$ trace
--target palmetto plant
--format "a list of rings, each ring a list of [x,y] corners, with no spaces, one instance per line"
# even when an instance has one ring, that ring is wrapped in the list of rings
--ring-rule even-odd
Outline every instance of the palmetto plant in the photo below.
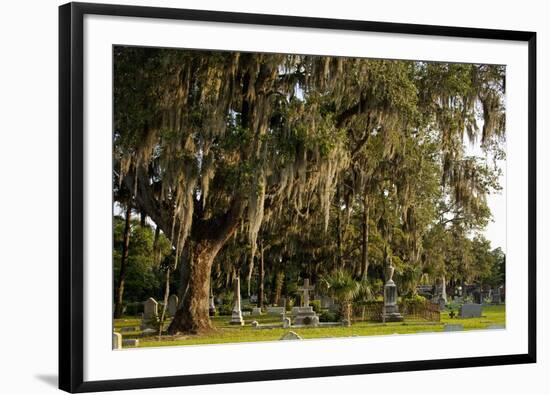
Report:
[[[322,278],[322,281],[329,295],[334,298],[340,303],[341,307],[342,317],[349,326],[351,322],[351,311],[352,303],[361,290],[361,286],[360,282],[356,281],[351,274],[343,270],[338,270]]]

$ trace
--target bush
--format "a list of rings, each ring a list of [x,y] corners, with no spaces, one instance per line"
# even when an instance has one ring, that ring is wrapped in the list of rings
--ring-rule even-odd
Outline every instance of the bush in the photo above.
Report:
[[[219,306],[218,307],[218,314],[221,316],[230,316],[232,313],[233,306],[230,304],[223,304]]]
[[[319,300],[312,300],[314,301],[310,301],[309,306],[310,304],[311,308],[312,306],[315,313],[320,313],[321,311],[321,301]]]
[[[287,311],[290,310],[294,307],[295,303],[295,299],[291,297],[288,297],[286,300],[286,309]]]
[[[338,313],[327,310],[324,311],[323,310],[319,316],[319,321],[322,322],[338,322],[340,317]]]
[[[414,306],[423,305],[426,303],[426,299],[424,296],[418,295],[414,295],[412,296],[403,298],[402,301],[403,304],[412,305]]]
[[[131,316],[139,316],[142,312],[143,314],[143,304],[138,302],[133,302],[135,303],[128,303],[125,308],[124,313],[124,315]]]

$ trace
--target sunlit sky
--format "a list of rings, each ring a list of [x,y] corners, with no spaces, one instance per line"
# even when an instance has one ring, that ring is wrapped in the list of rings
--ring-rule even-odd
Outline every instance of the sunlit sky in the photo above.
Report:
[[[487,197],[487,202],[492,214],[493,218],[492,220],[485,229],[483,233],[487,239],[491,241],[492,248],[500,247],[506,253],[506,230],[507,226],[506,219],[506,161],[499,161],[498,163],[502,173],[499,179],[502,190]],[[467,148],[467,154],[484,157],[477,145],[473,148]]]

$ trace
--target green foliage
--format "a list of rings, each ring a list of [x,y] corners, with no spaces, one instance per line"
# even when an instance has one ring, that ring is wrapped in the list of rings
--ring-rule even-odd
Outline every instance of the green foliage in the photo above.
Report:
[[[328,294],[337,300],[342,303],[349,303],[356,297],[360,290],[360,283],[355,280],[350,274],[342,270],[338,270],[328,275],[323,278],[323,283],[324,283]]]
[[[322,322],[337,322],[340,320],[340,316],[337,312],[333,312],[328,310],[325,310],[320,313],[319,317],[319,321]]]
[[[130,302],[141,302],[152,296],[158,299],[161,297],[161,284],[163,280],[163,276],[159,269],[160,261],[170,253],[171,249],[169,241],[162,235],[158,238],[156,249],[154,247],[154,232],[149,225],[142,227],[137,220],[131,220],[131,229],[127,272],[125,284],[124,300]],[[115,216],[114,221],[113,266],[115,282],[119,275],[124,229],[124,219]]]
[[[315,313],[320,313],[321,311],[321,301],[319,300],[312,300],[311,302],[310,300],[309,307],[310,305],[313,309]]]

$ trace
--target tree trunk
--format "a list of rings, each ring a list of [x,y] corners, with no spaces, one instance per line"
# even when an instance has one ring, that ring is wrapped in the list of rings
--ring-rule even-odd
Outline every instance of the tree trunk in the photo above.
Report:
[[[123,239],[122,253],[121,258],[120,270],[115,293],[116,297],[115,306],[114,317],[119,319],[122,315],[123,305],[123,298],[125,282],[126,277],[127,269],[129,246],[130,235],[131,215],[132,206],[129,202],[126,210],[125,225]]]
[[[275,288],[274,297],[272,303],[278,306],[280,302],[282,291],[284,280],[284,273],[283,271],[279,271],[276,275],[275,282]]]
[[[369,212],[368,195],[365,193],[363,200],[362,226],[362,260],[360,277],[363,281],[367,279],[367,274],[369,265],[368,254],[368,248],[369,226]]]
[[[168,329],[169,334],[175,334],[179,332],[183,332],[196,334],[210,330],[212,327],[209,316],[210,276],[212,265],[215,257],[221,246],[217,246],[208,241],[204,241],[195,245],[192,252],[193,257],[190,261],[188,284],[187,291],[180,307],[176,312],[173,320]]]
[[[264,302],[264,278],[265,274],[264,267],[264,252],[263,241],[260,241],[260,264],[259,268],[258,289],[258,294],[257,305],[259,308],[263,308]]]
[[[339,183],[337,183],[336,190],[337,213],[337,219],[336,217],[337,223],[337,266],[339,269],[343,269],[342,248],[342,233],[341,229],[340,200],[340,188]]]
[[[184,248],[181,260],[180,271],[179,285],[178,290],[178,298],[179,302],[178,309],[181,302],[185,299],[188,290],[190,269],[193,263],[192,259],[193,257],[191,246],[191,241],[188,241]]]
[[[226,242],[234,233],[246,207],[246,200],[239,195],[234,197],[227,211],[222,214],[202,219],[193,220],[191,234],[187,242],[192,243],[189,272],[187,290],[171,324],[168,329],[168,333],[173,334],[180,332],[196,333],[210,329],[211,325],[208,312],[211,269],[215,257]],[[137,168],[137,173],[140,180],[137,184],[137,191],[136,198],[140,206],[154,222],[158,225],[165,235],[169,234],[173,224],[180,225],[178,219],[171,217],[170,210],[165,210],[163,206],[157,201],[151,184],[142,168]],[[127,176],[124,180],[126,184],[130,183],[131,178]],[[177,240],[171,240],[173,245],[177,244]]]
[[[160,320],[159,331],[158,335],[160,340],[162,333],[163,330],[167,307],[169,297],[170,285],[170,279],[171,269],[167,268],[165,280],[165,290],[164,294],[163,305]]]

